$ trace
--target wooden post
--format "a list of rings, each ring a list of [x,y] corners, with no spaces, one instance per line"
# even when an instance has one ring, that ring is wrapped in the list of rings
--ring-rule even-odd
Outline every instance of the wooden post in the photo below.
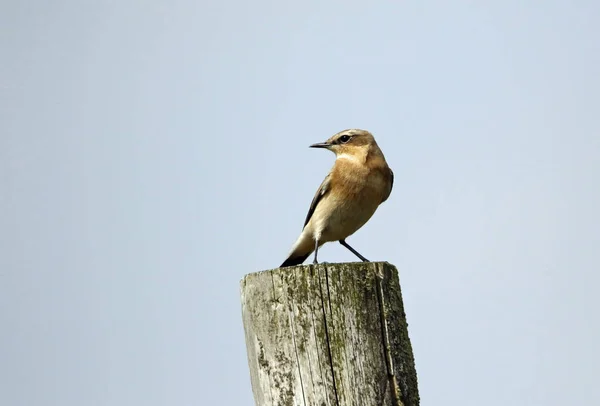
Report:
[[[242,310],[252,387],[256,406],[417,406],[419,402],[416,374],[396,267],[386,262],[306,265],[247,274],[241,282]]]

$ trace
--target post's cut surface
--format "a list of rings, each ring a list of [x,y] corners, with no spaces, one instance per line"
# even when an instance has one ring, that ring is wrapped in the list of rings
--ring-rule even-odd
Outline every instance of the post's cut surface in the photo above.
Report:
[[[251,380],[256,406],[417,406],[419,402],[416,374],[396,267],[386,262],[366,263],[351,263],[310,265],[276,269],[246,275],[241,282],[242,310]]]

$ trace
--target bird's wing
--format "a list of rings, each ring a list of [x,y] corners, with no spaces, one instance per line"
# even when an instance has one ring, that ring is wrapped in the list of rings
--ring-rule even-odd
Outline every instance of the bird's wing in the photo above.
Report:
[[[322,199],[330,190],[330,185],[331,173],[326,176],[324,180],[318,189],[312,201],[304,223],[304,227],[306,226],[313,214],[318,204]]]
[[[389,188],[386,192],[382,200],[382,203],[386,201],[390,195],[393,187],[394,179],[394,175],[392,170],[390,169],[392,168],[388,168],[389,174],[388,173],[389,179]]]

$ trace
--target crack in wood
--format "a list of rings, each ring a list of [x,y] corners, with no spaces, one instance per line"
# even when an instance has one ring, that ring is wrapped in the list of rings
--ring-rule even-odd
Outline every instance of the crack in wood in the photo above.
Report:
[[[391,388],[391,398],[393,406],[403,406],[399,391],[399,388],[394,371],[392,355],[391,353],[389,336],[384,299],[383,285],[384,275],[382,267],[378,264],[377,269],[376,281],[377,289],[377,294],[379,305],[381,325],[382,335],[382,343],[384,347],[388,378],[389,385],[386,385],[386,391],[388,386]]]
[[[325,301],[322,288],[322,284],[320,283],[323,313],[324,319],[324,328],[327,347],[332,377],[333,388],[336,402],[336,406],[340,406],[337,387],[336,383],[335,370],[333,360],[330,337],[329,332],[326,312]],[[326,266],[324,266],[325,277],[327,290],[327,302],[329,306],[330,314],[331,317],[331,307],[329,285],[328,270]]]

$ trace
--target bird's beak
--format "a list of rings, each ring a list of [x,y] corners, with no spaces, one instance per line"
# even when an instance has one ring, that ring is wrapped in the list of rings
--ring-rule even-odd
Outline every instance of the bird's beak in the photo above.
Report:
[[[314,148],[323,148],[328,149],[330,146],[330,144],[326,142],[322,142],[324,143],[318,143],[310,145],[309,147]]]

